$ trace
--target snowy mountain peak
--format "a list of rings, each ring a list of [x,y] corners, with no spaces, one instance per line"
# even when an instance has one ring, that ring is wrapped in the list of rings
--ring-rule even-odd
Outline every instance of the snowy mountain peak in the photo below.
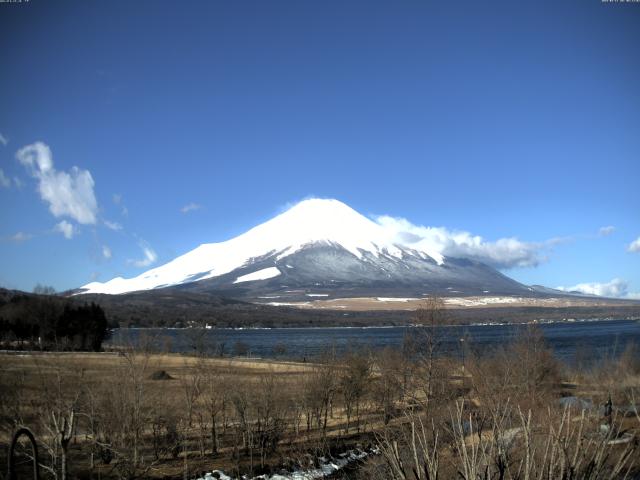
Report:
[[[132,279],[115,278],[105,283],[93,282],[82,287],[82,293],[101,293],[116,294],[140,290],[145,290],[197,281],[217,277],[247,266],[260,259],[273,257],[273,265],[278,261],[307,247],[318,244],[340,247],[361,260],[365,254],[401,259],[409,250],[396,245],[387,230],[340,201],[332,199],[310,199],[300,202],[283,213],[235,238],[224,242],[204,244],[166,264],[148,271]],[[259,280],[278,276],[280,272],[277,267],[271,266],[260,273],[237,280],[239,282]],[[424,258],[430,258],[424,253],[418,253]],[[442,263],[442,257],[436,261]]]
[[[390,254],[400,255],[400,250],[394,246],[385,229],[338,200],[328,199],[309,199],[301,202],[269,221],[249,231],[236,239],[248,239],[262,244],[278,251],[285,250],[280,257],[293,252],[305,245],[320,242],[327,242],[340,245],[360,259],[362,250],[377,254],[383,249],[387,249]]]

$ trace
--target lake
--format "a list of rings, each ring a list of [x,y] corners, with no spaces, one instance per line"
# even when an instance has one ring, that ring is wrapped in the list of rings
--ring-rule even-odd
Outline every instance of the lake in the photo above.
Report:
[[[389,347],[400,348],[407,337],[415,337],[416,327],[338,327],[334,328],[217,329],[116,329],[106,346],[122,346],[147,342],[157,349],[181,353],[193,352],[198,349],[210,353],[222,349],[225,355],[243,355],[255,357],[279,357],[293,359],[311,359],[332,347],[339,353],[355,347],[368,347],[374,349]],[[538,325],[545,339],[560,360],[571,363],[578,357],[592,361],[619,356],[630,342],[640,346],[640,320],[592,320],[586,321],[546,323]],[[467,325],[442,327],[442,349],[454,355],[461,355],[463,344],[474,351],[481,353],[489,352],[513,339],[524,326],[518,325]]]

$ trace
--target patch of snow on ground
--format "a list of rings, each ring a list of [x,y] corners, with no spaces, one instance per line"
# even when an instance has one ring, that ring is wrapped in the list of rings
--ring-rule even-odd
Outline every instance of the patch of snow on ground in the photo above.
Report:
[[[325,478],[331,476],[348,465],[358,461],[362,461],[371,454],[378,454],[379,450],[376,448],[369,451],[365,451],[358,449],[348,451],[337,456],[337,458],[331,458],[319,457],[320,467],[309,469],[270,475],[266,474],[251,478],[250,480],[312,480]],[[198,478],[197,480],[213,480],[217,478],[224,480],[235,480],[218,470],[214,470],[210,473],[208,473],[203,477]],[[241,478],[249,480],[245,475]]]
[[[272,278],[277,276],[281,274],[281,273],[277,267],[269,267],[267,268],[238,277],[233,283],[235,284],[243,282],[261,280]]]
[[[268,302],[267,305],[276,306],[295,306],[306,305],[310,305],[310,302]]]
[[[463,298],[445,298],[444,303],[449,305],[470,306],[475,306],[495,304],[506,304],[523,302],[525,300],[521,297],[465,297]]]
[[[376,297],[376,300],[382,302],[407,302],[411,301],[420,300],[417,298],[406,298],[386,297]]]

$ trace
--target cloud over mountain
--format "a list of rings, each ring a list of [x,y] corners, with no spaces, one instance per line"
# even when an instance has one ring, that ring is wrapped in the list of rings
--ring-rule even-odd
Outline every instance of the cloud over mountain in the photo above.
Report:
[[[566,287],[562,286],[556,288],[559,290],[566,291],[575,291],[591,295],[596,295],[605,297],[624,298],[636,298],[637,294],[628,292],[629,284],[628,282],[619,278],[615,278],[610,281],[605,283],[594,282],[588,283],[582,283],[572,286]]]
[[[140,242],[140,247],[143,252],[143,259],[132,259],[128,260],[128,263],[136,267],[142,268],[147,267],[153,264],[157,261],[157,254],[149,245],[144,242]]]
[[[503,238],[493,242],[487,241],[480,236],[464,231],[453,231],[443,227],[434,227],[415,225],[405,219],[388,216],[378,216],[375,221],[387,230],[391,238],[396,242],[409,247],[428,252],[431,257],[438,258],[443,256],[460,257],[476,260],[501,269],[536,266],[546,260],[542,250],[554,244],[556,240],[542,243],[524,242],[515,238]]]

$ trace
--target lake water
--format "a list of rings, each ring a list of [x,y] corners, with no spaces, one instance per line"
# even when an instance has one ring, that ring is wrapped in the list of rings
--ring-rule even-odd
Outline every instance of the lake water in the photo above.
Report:
[[[279,357],[293,359],[310,359],[333,347],[339,354],[352,347],[368,347],[374,349],[389,347],[400,348],[407,337],[415,337],[417,330],[413,327],[355,327],[351,328],[285,328],[261,329],[117,329],[106,345],[120,346],[150,342],[155,348],[172,352],[187,353],[200,349],[211,353],[222,348],[225,355],[239,354],[255,357]],[[559,322],[539,325],[547,343],[561,360],[571,363],[578,357],[582,360],[595,361],[620,355],[630,342],[640,346],[640,320],[596,320],[591,321]],[[442,349],[454,355],[461,355],[463,343],[469,348],[480,353],[489,352],[513,339],[523,327],[516,325],[472,325],[468,326],[442,327]]]

